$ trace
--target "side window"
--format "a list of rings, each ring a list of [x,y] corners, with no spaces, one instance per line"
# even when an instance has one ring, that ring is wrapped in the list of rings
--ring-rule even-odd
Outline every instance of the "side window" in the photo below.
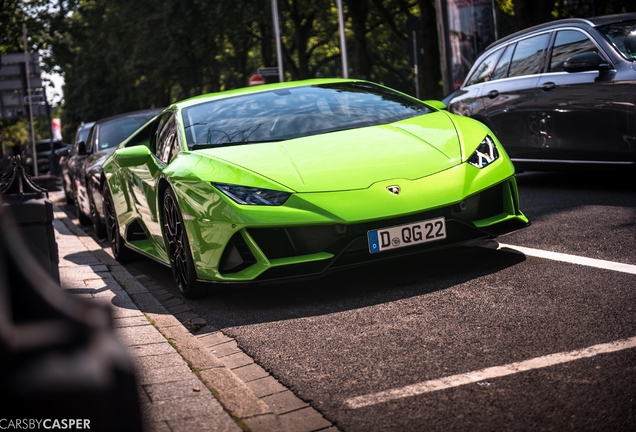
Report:
[[[547,45],[550,35],[548,32],[540,35],[525,39],[518,42],[512,58],[509,73],[509,77],[513,77],[537,74],[540,70],[542,65],[542,59],[543,53]]]
[[[174,117],[172,113],[167,114],[167,118],[163,118],[157,130],[157,138],[156,155],[158,159],[165,163],[169,163],[174,157],[179,152],[180,148],[177,136],[177,125]]]
[[[490,80],[495,80],[505,78],[507,77],[513,53],[515,48],[515,43],[507,46],[504,52],[498,62],[494,72]]]
[[[97,138],[98,135],[99,125],[95,125],[91,130],[87,139],[86,143],[86,153],[88,154],[92,153],[93,149],[95,146],[95,142]]]
[[[494,52],[485,58],[477,67],[466,84],[468,86],[484,82],[489,81],[494,70],[498,60],[503,51],[501,49]]]
[[[564,30],[557,33],[552,51],[552,56],[550,64],[550,72],[563,72],[563,64],[566,59],[576,54],[593,51],[598,51],[596,46],[584,33],[574,30]]]

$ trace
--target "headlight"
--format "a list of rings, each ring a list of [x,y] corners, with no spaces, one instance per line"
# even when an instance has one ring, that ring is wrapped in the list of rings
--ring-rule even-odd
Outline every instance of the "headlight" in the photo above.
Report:
[[[264,189],[240,186],[236,185],[216,183],[212,183],[213,186],[229,197],[238,204],[278,206],[283,204],[289,197],[292,193]]]
[[[484,139],[473,153],[467,160],[468,163],[480,169],[486,167],[497,159],[498,159],[499,155],[497,148],[493,140],[487,135]]]

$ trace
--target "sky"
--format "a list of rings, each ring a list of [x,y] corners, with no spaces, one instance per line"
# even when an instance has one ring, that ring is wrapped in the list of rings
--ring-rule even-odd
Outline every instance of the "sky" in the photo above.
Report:
[[[60,105],[62,101],[63,97],[63,93],[62,88],[64,81],[63,77],[59,74],[55,73],[51,74],[42,71],[41,75],[44,82],[45,82],[47,99],[50,105],[54,107]]]

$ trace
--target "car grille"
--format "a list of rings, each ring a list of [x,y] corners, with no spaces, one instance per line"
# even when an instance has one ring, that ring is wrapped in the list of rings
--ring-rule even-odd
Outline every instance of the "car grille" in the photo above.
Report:
[[[411,215],[356,224],[336,224],[320,226],[309,226],[270,228],[248,228],[247,231],[268,259],[274,259],[300,256],[320,252],[328,252],[336,257],[330,260],[276,267],[268,270],[257,279],[276,279],[278,273],[292,278],[295,274],[302,275],[322,272],[329,268],[340,268],[386,258],[446,247],[469,240],[487,237],[488,233],[475,228],[472,222],[501,214],[504,210],[504,182],[472,196],[457,204]],[[367,231],[435,218],[444,217],[447,222],[448,237],[440,241],[384,252],[378,255],[368,253]],[[222,274],[235,273],[257,262],[241,236],[237,233],[231,239],[223,255],[219,269]]]

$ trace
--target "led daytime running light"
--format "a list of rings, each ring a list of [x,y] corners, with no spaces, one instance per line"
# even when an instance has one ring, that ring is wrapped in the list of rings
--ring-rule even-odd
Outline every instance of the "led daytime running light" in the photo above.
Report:
[[[497,148],[493,140],[487,135],[484,139],[473,153],[468,159],[467,162],[472,165],[480,169],[481,169],[489,165],[493,162],[498,159],[499,155]]]
[[[216,183],[211,184],[238,204],[249,205],[255,205],[278,206],[284,204],[291,194],[286,192],[277,191],[265,189],[248,187],[236,185]]]

